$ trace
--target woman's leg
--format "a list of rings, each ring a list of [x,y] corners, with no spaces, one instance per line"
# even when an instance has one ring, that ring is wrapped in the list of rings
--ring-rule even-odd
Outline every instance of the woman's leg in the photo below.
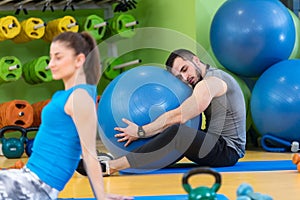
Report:
[[[43,199],[48,200],[57,198],[58,197],[52,198],[48,195],[47,190],[50,191],[51,189],[48,185],[43,186],[39,180],[32,176],[32,175],[29,171],[24,168],[21,169],[16,169],[4,170],[0,171],[0,199],[6,200],[7,199],[23,199],[30,200]]]

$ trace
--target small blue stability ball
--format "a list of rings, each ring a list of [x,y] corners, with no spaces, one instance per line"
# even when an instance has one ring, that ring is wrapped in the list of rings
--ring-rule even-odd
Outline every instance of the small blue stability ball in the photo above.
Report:
[[[292,17],[287,8],[278,0],[227,0],[217,11],[212,22],[210,32],[210,39],[213,52],[220,63],[226,68],[232,72],[245,77],[258,77],[270,66],[280,61],[287,59],[291,54],[295,44],[296,31]]]
[[[188,97],[192,94],[192,89],[169,72],[163,68],[151,66],[139,66],[126,71],[121,74],[111,81],[102,94],[98,107],[99,135],[105,147],[116,157],[122,156],[151,140],[150,138],[136,140],[127,147],[124,147],[124,142],[117,142],[117,138],[113,137],[118,132],[113,129],[116,127],[128,127],[122,120],[122,118],[126,118],[139,125],[143,125],[151,122],[163,113],[177,107]],[[186,125],[197,129],[201,121],[199,116],[187,122]]]
[[[276,137],[289,141],[293,141],[295,140],[300,141],[300,81],[299,77],[300,71],[300,60],[286,60],[275,64],[265,71],[258,79],[253,89],[250,103],[253,122],[258,132],[263,135],[266,134],[270,134]]]

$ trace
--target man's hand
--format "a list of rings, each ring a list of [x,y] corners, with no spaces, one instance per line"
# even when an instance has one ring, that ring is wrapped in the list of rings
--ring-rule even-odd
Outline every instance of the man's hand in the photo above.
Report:
[[[120,133],[114,135],[116,136],[114,137],[121,138],[116,141],[120,142],[126,142],[124,146],[126,147],[132,142],[139,139],[137,133],[138,129],[138,125],[128,120],[123,118],[122,121],[126,123],[128,126],[126,128],[116,127],[113,129],[120,132]]]

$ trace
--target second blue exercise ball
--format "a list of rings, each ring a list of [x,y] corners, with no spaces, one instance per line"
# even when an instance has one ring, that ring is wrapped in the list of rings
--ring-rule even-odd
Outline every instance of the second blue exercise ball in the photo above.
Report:
[[[263,73],[267,68],[276,63],[289,57],[294,47],[296,34],[292,17],[286,7],[278,0],[228,0],[218,9],[213,19],[210,31],[210,37],[212,49],[216,57],[221,64],[229,70],[239,75],[250,77],[257,77]]]
[[[124,143],[121,143],[113,136],[118,132],[113,129],[118,126],[123,127],[128,126],[122,120],[122,118],[126,118],[134,122],[139,125],[143,125],[151,122],[163,113],[177,107],[188,97],[192,94],[192,89],[169,72],[163,68],[151,66],[139,66],[131,69],[117,76],[105,89],[101,97],[98,107],[98,111],[99,131],[100,137],[105,147],[116,157],[124,155],[151,140],[151,138],[144,139],[140,139],[131,143],[128,147],[124,147]],[[197,117],[187,122],[187,125],[193,128],[197,129],[201,122],[200,117]]]
[[[300,60],[296,59],[292,60],[284,60],[273,65],[262,74],[257,81],[253,89],[250,104],[253,122],[258,132],[263,135],[266,134],[270,134],[276,137],[290,141],[296,140],[300,142],[300,81],[299,77],[300,71]]]

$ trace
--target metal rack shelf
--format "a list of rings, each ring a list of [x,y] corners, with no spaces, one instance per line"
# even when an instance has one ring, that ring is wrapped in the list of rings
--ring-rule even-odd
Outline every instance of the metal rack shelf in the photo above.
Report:
[[[2,0],[4,1],[0,1],[0,10],[3,11],[15,10],[17,15],[18,14],[22,11],[26,14],[27,13],[31,10],[39,10],[44,11],[48,10],[52,11],[59,10],[66,10],[71,9],[69,10],[84,9],[95,9],[110,6],[114,3],[117,3],[122,1],[120,0],[65,0],[61,1],[55,0],[17,0],[19,1],[13,0]]]

